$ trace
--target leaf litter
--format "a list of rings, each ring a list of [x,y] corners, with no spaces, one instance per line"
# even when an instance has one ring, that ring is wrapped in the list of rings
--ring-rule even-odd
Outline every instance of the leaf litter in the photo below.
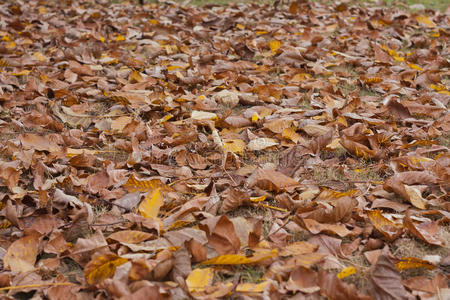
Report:
[[[1,4],[0,49],[0,129],[2,140],[0,147],[0,294],[9,298],[88,299],[194,298],[317,299],[429,299],[449,296],[449,135],[450,65],[448,48],[450,12],[359,5],[351,2],[331,4],[303,1],[273,5],[249,3],[197,6],[167,2],[146,4],[81,1],[28,1],[25,7],[8,0]]]

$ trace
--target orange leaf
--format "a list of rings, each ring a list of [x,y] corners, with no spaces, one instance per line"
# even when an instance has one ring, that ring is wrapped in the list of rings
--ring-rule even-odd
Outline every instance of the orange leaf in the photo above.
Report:
[[[129,178],[127,182],[122,186],[126,189],[127,189],[129,193],[133,193],[137,191],[141,192],[145,192],[153,190],[157,188],[167,187],[158,179],[145,180],[141,180],[137,179],[132,173]]]
[[[435,266],[429,262],[425,260],[420,259],[413,257],[405,257],[407,258],[402,258],[401,261],[400,261],[395,264],[398,270],[404,270],[414,268],[418,268],[423,267],[427,269],[431,270],[435,268]]]
[[[381,232],[389,241],[393,241],[394,240],[402,234],[403,230],[401,225],[396,224],[393,222],[389,220],[382,215],[381,211],[377,210],[375,210],[367,213],[368,217],[371,222],[379,232]]]

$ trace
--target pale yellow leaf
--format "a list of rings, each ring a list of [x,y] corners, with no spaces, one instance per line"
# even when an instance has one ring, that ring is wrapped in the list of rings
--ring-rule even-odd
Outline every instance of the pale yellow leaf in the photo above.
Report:
[[[252,140],[248,143],[247,148],[252,151],[257,151],[265,149],[272,146],[278,145],[278,143],[276,140],[269,138],[259,138]]]
[[[423,199],[420,191],[416,188],[406,185],[404,185],[407,195],[408,193],[409,199],[412,205],[420,209],[425,209],[427,204],[427,202]]]
[[[213,120],[217,119],[217,115],[214,113],[203,111],[197,111],[193,110],[191,114],[191,118],[197,120]]]
[[[223,145],[224,151],[229,152],[235,153],[242,154],[245,148],[245,143],[243,140],[239,139],[233,139],[229,140],[225,140],[223,143]]]

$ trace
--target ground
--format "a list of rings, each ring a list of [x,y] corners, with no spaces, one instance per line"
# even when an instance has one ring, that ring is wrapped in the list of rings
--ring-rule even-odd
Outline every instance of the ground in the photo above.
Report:
[[[12,0],[1,3],[0,46],[0,294],[15,299],[45,298],[136,299],[144,297],[183,299],[290,299],[403,299],[414,296],[424,299],[443,299],[450,293],[449,150],[450,53],[448,48],[450,21],[448,1],[352,1],[246,2],[213,1],[169,2],[97,1],[30,1],[22,7]]]

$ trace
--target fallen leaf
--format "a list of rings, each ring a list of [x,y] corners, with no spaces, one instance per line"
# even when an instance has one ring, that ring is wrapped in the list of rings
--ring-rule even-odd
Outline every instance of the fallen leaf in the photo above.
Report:
[[[195,269],[190,273],[186,279],[186,284],[190,292],[203,291],[208,286],[212,284],[212,282],[214,274],[214,269],[212,268],[204,268],[202,269]]]
[[[106,254],[104,255],[99,255],[94,258],[85,266],[84,273],[87,280],[89,284],[93,285],[99,283],[104,280],[113,276],[115,272],[117,267],[127,262],[128,260],[120,257],[114,254]]]
[[[161,188],[156,188],[156,189],[148,193],[146,197],[143,199],[139,205],[138,209],[141,214],[142,215],[147,218],[157,218],[157,217],[159,213],[160,209],[164,202],[161,192]]]

